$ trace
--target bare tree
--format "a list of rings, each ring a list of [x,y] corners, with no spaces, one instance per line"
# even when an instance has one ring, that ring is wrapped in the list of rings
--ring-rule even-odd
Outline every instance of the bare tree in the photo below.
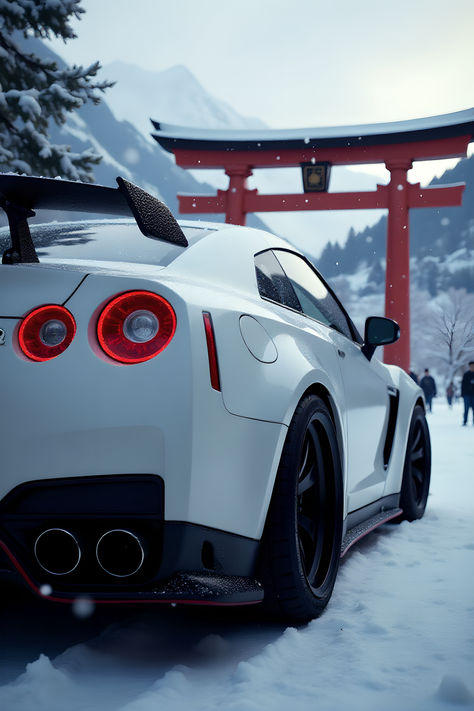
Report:
[[[435,313],[433,325],[433,334],[436,340],[433,355],[435,360],[439,363],[448,383],[452,382],[457,373],[465,366],[468,359],[474,352],[474,295],[467,293],[465,289],[456,290],[451,288],[436,300]]]
[[[428,292],[418,289],[413,285],[410,290],[410,300],[411,304],[410,308],[411,362],[411,370],[420,375],[425,367],[432,367],[433,361],[433,353],[439,350],[434,346],[433,329],[433,301]]]

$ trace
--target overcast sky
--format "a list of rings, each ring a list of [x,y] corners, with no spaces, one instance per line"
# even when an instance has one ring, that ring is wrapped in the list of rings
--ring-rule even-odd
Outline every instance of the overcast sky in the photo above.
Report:
[[[98,58],[103,65],[118,59],[151,70],[161,70],[176,64],[184,64],[192,71],[208,91],[229,103],[241,114],[258,116],[271,127],[297,127],[380,122],[447,113],[474,106],[474,0],[257,0],[83,0],[82,6],[87,12],[73,25],[79,38],[53,46],[67,61],[86,64]]]
[[[450,113],[474,106],[474,0],[263,0],[81,0],[86,13],[73,25],[78,37],[66,43],[54,40],[52,46],[68,62],[86,65],[97,59],[104,65],[119,60],[157,72],[180,63],[187,66],[207,90],[245,116],[257,116],[271,128],[313,127],[384,122]],[[416,162],[408,177],[423,184],[457,162],[451,161]],[[384,166],[354,166],[387,181]]]

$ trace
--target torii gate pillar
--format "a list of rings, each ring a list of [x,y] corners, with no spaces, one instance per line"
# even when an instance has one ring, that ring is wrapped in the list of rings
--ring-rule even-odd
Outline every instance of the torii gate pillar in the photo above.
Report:
[[[409,291],[410,279],[409,198],[409,185],[406,172],[412,167],[412,162],[405,160],[394,160],[386,162],[386,167],[390,171],[391,179],[388,185],[388,214],[386,264],[385,307],[385,315],[403,325],[400,340],[390,347],[390,362],[407,370],[410,366],[410,295]]]
[[[246,167],[234,167],[225,169],[225,172],[229,177],[228,197],[226,215],[226,222],[231,224],[244,225],[246,221],[246,215],[244,202],[247,189],[247,180],[252,174],[252,170]]]

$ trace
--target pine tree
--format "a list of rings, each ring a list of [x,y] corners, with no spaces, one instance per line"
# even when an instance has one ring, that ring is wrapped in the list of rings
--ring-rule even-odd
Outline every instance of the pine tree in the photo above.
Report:
[[[52,144],[48,134],[48,125],[51,120],[59,125],[64,124],[69,112],[76,110],[89,100],[97,104],[100,100],[99,92],[103,91],[113,83],[93,81],[101,65],[97,61],[86,68],[81,66],[59,67],[56,62],[43,60],[33,53],[25,50],[29,38],[49,39],[53,36],[61,38],[65,41],[76,37],[69,23],[69,17],[79,19],[84,10],[80,6],[80,0],[0,0],[0,171],[8,171],[53,177],[59,176],[74,180],[93,181],[92,167],[101,161],[101,157],[89,149],[81,153],[72,153],[69,146]],[[24,40],[16,41],[15,36],[20,39],[22,35]]]
[[[383,285],[385,280],[385,270],[381,263],[380,259],[377,259],[373,264],[368,277],[368,281],[373,283],[374,285],[379,286]]]

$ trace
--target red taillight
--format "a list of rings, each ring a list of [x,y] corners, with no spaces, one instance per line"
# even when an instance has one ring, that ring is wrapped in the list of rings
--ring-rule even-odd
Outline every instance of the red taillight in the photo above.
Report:
[[[56,357],[65,351],[73,340],[76,330],[76,325],[73,316],[66,308],[56,305],[46,305],[33,310],[24,318],[20,326],[18,335],[20,348],[27,357],[35,361],[46,361]]]
[[[221,391],[218,365],[217,354],[215,339],[211,316],[208,312],[203,312],[203,316],[208,354],[211,384],[213,388],[218,391]]]
[[[97,335],[100,345],[106,354],[118,362],[130,364],[143,362],[152,358],[165,349],[173,337],[176,329],[176,317],[172,306],[163,298],[151,292],[143,291],[135,291],[122,294],[116,297],[105,306],[99,318],[97,325]]]

